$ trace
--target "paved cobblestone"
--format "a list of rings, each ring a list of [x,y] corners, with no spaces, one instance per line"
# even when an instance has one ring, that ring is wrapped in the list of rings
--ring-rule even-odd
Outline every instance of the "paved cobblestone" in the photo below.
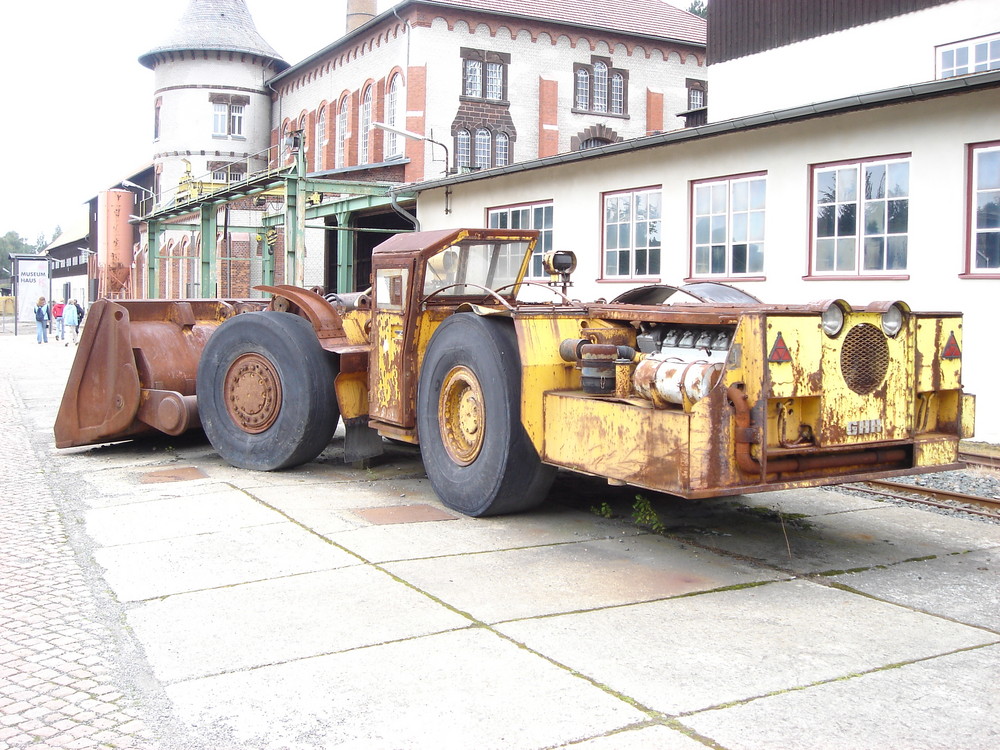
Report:
[[[153,750],[159,746],[152,741],[141,710],[120,683],[113,660],[105,650],[114,639],[93,590],[68,538],[59,504],[34,455],[28,429],[22,418],[24,406],[12,383],[9,370],[13,363],[0,364],[0,444],[5,460],[0,463],[3,493],[0,509],[0,719],[0,750],[17,749],[125,748]]]

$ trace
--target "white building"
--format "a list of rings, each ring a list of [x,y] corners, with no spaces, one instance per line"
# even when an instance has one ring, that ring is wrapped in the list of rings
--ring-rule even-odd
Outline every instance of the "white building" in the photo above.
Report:
[[[611,298],[637,285],[708,280],[729,282],[766,301],[794,303],[839,298],[860,306],[876,300],[903,300],[918,310],[959,310],[964,312],[964,387],[978,396],[977,438],[1000,443],[1000,396],[991,383],[1000,359],[992,342],[995,323],[994,301],[1000,288],[1000,71],[974,73],[736,118],[605,147],[598,153],[566,154],[473,175],[459,175],[419,185],[418,209],[424,229],[483,224],[525,207],[544,208],[552,214],[551,246],[577,252],[574,295],[582,299]]]
[[[222,183],[245,176],[247,171],[266,167],[271,127],[271,93],[266,82],[288,66],[257,31],[243,0],[198,0],[192,1],[170,36],[139,58],[140,63],[154,71],[153,114],[153,139],[154,191],[163,203],[173,201],[175,188],[187,178]]]
[[[784,109],[959,75],[994,70],[1000,67],[1000,4],[995,0],[884,0],[774,0],[743,2],[712,0],[709,4],[709,79],[711,91],[710,121],[720,121],[768,111]]]

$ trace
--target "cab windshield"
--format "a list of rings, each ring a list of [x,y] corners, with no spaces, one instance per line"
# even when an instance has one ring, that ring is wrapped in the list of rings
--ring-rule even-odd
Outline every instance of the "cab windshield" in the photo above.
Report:
[[[487,242],[471,241],[450,246],[431,257],[427,263],[423,291],[425,297],[434,293],[436,297],[480,297],[487,294],[486,290],[500,290],[501,296],[512,297],[516,288],[512,286],[518,281],[530,247],[530,241]]]

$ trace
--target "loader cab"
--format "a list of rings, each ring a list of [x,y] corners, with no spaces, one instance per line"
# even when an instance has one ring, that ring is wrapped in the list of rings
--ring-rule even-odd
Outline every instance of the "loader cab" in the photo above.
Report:
[[[369,377],[369,414],[381,433],[416,443],[416,387],[422,355],[433,332],[442,321],[464,306],[484,312],[510,310],[515,302],[537,240],[538,232],[479,229],[462,229],[402,234],[392,237],[373,251],[373,304]]]

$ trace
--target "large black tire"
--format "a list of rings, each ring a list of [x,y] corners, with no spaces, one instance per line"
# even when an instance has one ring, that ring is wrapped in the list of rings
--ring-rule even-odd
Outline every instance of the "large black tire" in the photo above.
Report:
[[[448,508],[475,517],[520,512],[532,508],[544,500],[555,475],[555,469],[542,463],[521,422],[521,367],[515,331],[509,321],[481,317],[471,313],[459,313],[442,322],[430,340],[419,378],[417,405],[418,434],[424,466],[435,492]]]
[[[332,356],[321,348],[311,325],[299,316],[278,312],[241,313],[224,322],[209,339],[200,359],[197,375],[197,406],[202,425],[211,443],[225,461],[240,468],[268,471],[292,467],[312,460],[328,445],[340,418],[334,386],[336,367]]]

